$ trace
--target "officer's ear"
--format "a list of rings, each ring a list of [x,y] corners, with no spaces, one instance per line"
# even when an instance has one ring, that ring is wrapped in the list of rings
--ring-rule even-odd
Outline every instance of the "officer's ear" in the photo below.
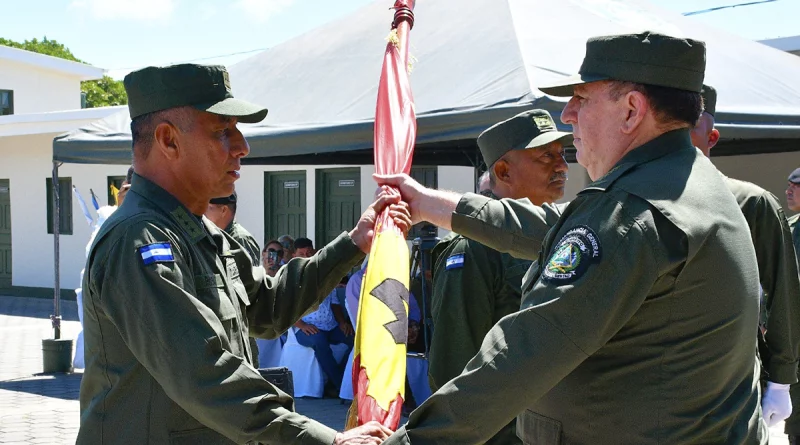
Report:
[[[720,134],[718,130],[715,128],[709,133],[708,138],[708,148],[709,150],[715,146],[718,142],[720,138]]]
[[[651,107],[647,98],[642,92],[635,90],[630,90],[621,99],[620,103],[624,108],[625,118],[621,124],[621,130],[623,134],[632,134],[640,125],[644,120]]]
[[[510,165],[508,161],[505,156],[497,160],[492,167],[494,174],[496,180],[503,183],[510,183],[511,179],[510,169]]]
[[[177,158],[179,154],[178,129],[174,124],[167,120],[164,120],[157,125],[154,132],[155,147],[168,159],[173,159]]]

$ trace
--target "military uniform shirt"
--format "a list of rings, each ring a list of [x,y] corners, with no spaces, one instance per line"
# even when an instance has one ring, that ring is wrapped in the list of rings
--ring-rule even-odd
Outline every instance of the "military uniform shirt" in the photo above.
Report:
[[[251,233],[244,228],[241,224],[234,220],[225,228],[225,232],[227,233],[245,250],[254,266],[261,266],[261,251],[257,242]]]
[[[761,357],[768,380],[777,383],[788,384],[797,382],[798,354],[800,346],[800,280],[792,242],[792,234],[785,215],[776,197],[769,192],[754,184],[730,178],[724,177],[726,184],[735,197],[748,224],[758,263],[759,279],[765,294],[766,344],[769,353]]]
[[[691,145],[688,129],[667,133],[629,152],[612,170],[580,192],[545,238],[538,269],[528,272],[523,282],[522,311],[506,316],[490,330],[479,351],[460,376],[447,383],[410,415],[408,424],[392,436],[385,444],[478,444],[486,440],[516,416],[519,438],[530,444],[579,444],[766,443],[767,436],[760,420],[755,356],[758,319],[758,274],[754,250],[741,211],[714,166]],[[523,203],[497,202],[469,193],[459,204],[451,222],[454,230],[499,250],[510,250],[532,256],[525,244],[536,244],[538,229],[547,212]]]
[[[250,259],[254,266],[261,266],[261,260],[260,249],[256,240],[245,228],[234,219],[224,230],[239,246],[238,248],[235,243],[231,243],[231,250],[239,248],[243,249]],[[260,367],[258,346],[255,338],[249,337],[249,344],[253,365],[256,369]]]
[[[436,260],[433,277],[432,317],[434,326],[429,355],[429,366],[430,386],[433,391],[460,374],[466,364],[478,351],[484,337],[495,323],[504,316],[519,310],[521,297],[521,284],[523,276],[532,263],[527,260],[520,260],[453,233],[434,247]],[[502,445],[519,443],[512,424],[502,430],[486,443]]]
[[[364,257],[347,233],[340,236],[311,259],[294,259],[271,279],[240,249],[231,249],[232,239],[205,218],[193,215],[168,192],[136,174],[124,204],[104,224],[89,255],[83,286],[85,291],[84,324],[87,363],[80,390],[81,424],[77,444],[154,443],[188,443],[221,444],[239,443],[332,444],[336,431],[294,412],[293,399],[264,380],[253,367],[247,341],[248,333],[267,338],[277,337],[327,296],[343,275]]]
[[[791,386],[791,398],[794,409],[791,416],[785,421],[785,430],[786,434],[796,436],[800,435],[800,409],[796,408],[800,406],[800,385],[795,384]],[[795,254],[798,262],[800,262],[800,214],[796,214],[788,219],[788,224],[791,231]],[[800,328],[800,322],[795,318],[792,322],[794,329]]]

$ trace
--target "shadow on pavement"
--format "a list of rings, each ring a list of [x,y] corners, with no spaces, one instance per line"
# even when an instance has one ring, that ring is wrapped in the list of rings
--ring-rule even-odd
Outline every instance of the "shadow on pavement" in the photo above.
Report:
[[[54,313],[54,303],[52,299],[27,298],[21,297],[0,296],[0,315],[6,315],[10,316],[49,319],[50,315]],[[73,301],[67,301],[61,300],[61,312],[62,320],[67,321],[79,321],[77,310],[77,304]]]
[[[0,390],[10,391],[24,393],[67,400],[78,400],[82,373],[73,373],[69,374],[38,374],[34,376],[0,382]]]

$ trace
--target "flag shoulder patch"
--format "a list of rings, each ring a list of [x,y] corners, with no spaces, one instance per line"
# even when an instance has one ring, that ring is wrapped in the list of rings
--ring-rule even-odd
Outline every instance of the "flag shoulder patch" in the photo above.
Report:
[[[464,267],[465,260],[465,256],[462,252],[462,254],[458,254],[450,256],[446,260],[446,265],[445,269],[450,270]]]
[[[156,263],[160,263],[175,262],[174,257],[171,249],[171,245],[168,241],[163,243],[157,243],[141,246],[138,250],[139,255],[140,255],[144,265],[148,265]]]

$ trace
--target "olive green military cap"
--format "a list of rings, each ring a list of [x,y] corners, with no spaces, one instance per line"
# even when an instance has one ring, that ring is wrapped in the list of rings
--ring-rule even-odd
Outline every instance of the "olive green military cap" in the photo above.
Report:
[[[717,94],[716,90],[712,86],[704,84],[701,93],[703,99],[704,105],[704,112],[705,112],[713,116],[715,115],[715,110],[717,98]]]
[[[788,181],[793,183],[796,184],[800,184],[800,168],[796,168],[790,175],[789,174]]]
[[[225,67],[217,65],[179,64],[163,67],[148,67],[132,72],[125,76],[123,83],[128,97],[128,105],[131,119],[150,113],[183,106],[190,106],[202,111],[220,115],[235,117],[241,122],[248,123],[260,122],[266,117],[268,109],[233,97],[230,86],[229,76]]]
[[[576,85],[605,80],[614,80],[666,87],[700,93],[702,88],[705,70],[705,44],[701,41],[669,36],[650,31],[640,33],[594,37],[587,40],[585,57],[577,75],[566,78],[551,85],[539,87],[541,91],[548,95],[568,97],[573,95],[573,87]]]
[[[572,145],[572,133],[558,131],[555,122],[546,110],[537,109],[524,112],[492,126],[480,134],[477,140],[481,153],[487,166],[491,166],[506,153],[512,150],[517,150],[540,147],[556,141],[562,141],[562,145]]]

